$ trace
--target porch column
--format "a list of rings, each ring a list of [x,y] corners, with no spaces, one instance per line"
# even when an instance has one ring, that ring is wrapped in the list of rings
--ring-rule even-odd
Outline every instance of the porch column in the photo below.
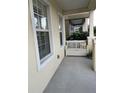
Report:
[[[70,36],[72,31],[71,30],[71,24],[69,24],[69,34]]]
[[[89,31],[88,44],[88,50],[91,51],[93,46],[92,43],[92,41],[94,37],[94,22],[93,24],[94,18],[94,12],[92,11],[90,12],[89,21],[89,28],[90,26]]]
[[[90,19],[89,17],[90,21],[89,19],[90,31],[89,36],[92,37],[94,37],[94,22],[93,24],[94,18],[94,12],[92,10],[90,13]]]
[[[82,27],[84,32],[88,32],[88,18],[85,18],[85,22]]]

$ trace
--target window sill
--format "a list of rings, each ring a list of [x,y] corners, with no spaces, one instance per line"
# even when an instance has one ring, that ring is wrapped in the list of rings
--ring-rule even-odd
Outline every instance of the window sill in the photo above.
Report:
[[[39,71],[41,71],[44,67],[46,67],[46,66],[53,59],[53,53],[51,53],[42,60],[40,60],[40,62],[41,64],[40,65]],[[42,63],[41,62],[42,62]]]

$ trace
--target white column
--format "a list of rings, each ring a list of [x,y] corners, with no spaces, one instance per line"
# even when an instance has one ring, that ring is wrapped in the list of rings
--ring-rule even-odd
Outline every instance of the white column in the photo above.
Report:
[[[90,31],[89,35],[90,37],[94,37],[94,22],[93,24],[94,18],[94,12],[92,10],[90,13],[89,19]]]
[[[92,51],[93,45],[92,41],[94,37],[94,22],[93,24],[94,19],[94,15],[93,11],[90,12],[89,21],[89,31],[88,44],[88,51]]]
[[[86,30],[88,33],[88,20],[89,22],[88,18],[85,18]]]
[[[83,27],[83,31],[86,32],[88,31],[88,18],[85,18],[85,22],[82,27]]]

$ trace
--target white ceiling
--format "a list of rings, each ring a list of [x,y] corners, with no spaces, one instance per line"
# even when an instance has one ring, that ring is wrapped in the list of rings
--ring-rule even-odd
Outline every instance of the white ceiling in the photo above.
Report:
[[[89,12],[83,12],[85,13],[80,13],[76,14],[66,15],[65,17],[66,21],[67,19],[71,19],[84,18],[88,18],[89,16]]]
[[[57,0],[58,3],[60,7],[61,8],[65,11],[67,11],[77,9],[89,7],[88,6],[90,0]]]
[[[70,21],[72,22],[70,23],[75,24],[81,24],[79,25],[83,24],[82,21],[82,19],[75,19]]]

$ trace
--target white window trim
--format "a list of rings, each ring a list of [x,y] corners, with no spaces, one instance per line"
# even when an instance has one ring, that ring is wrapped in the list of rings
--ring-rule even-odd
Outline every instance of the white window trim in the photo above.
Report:
[[[36,30],[40,31],[38,30],[42,31],[40,30],[42,29],[36,29],[35,27],[34,14],[33,9],[33,5],[32,0],[29,0],[30,11],[32,24],[32,28],[34,33],[34,39],[36,52],[36,56],[37,62],[36,67],[37,65],[37,71],[39,71],[45,67],[50,61],[49,61],[53,56],[54,51],[53,50],[53,40],[52,39],[53,35],[51,27],[51,18],[50,13],[51,15],[50,2],[49,1],[43,0],[46,4],[47,5],[47,9],[48,19],[49,20],[48,25],[49,29],[47,30],[42,30],[43,31],[47,31],[45,32],[49,31],[49,35],[50,45],[50,50],[51,52],[46,56],[42,59],[40,61],[39,52],[37,38],[37,34],[36,33],[37,31]],[[44,61],[43,63],[42,61],[43,61]],[[41,65],[41,61],[42,63]]]

